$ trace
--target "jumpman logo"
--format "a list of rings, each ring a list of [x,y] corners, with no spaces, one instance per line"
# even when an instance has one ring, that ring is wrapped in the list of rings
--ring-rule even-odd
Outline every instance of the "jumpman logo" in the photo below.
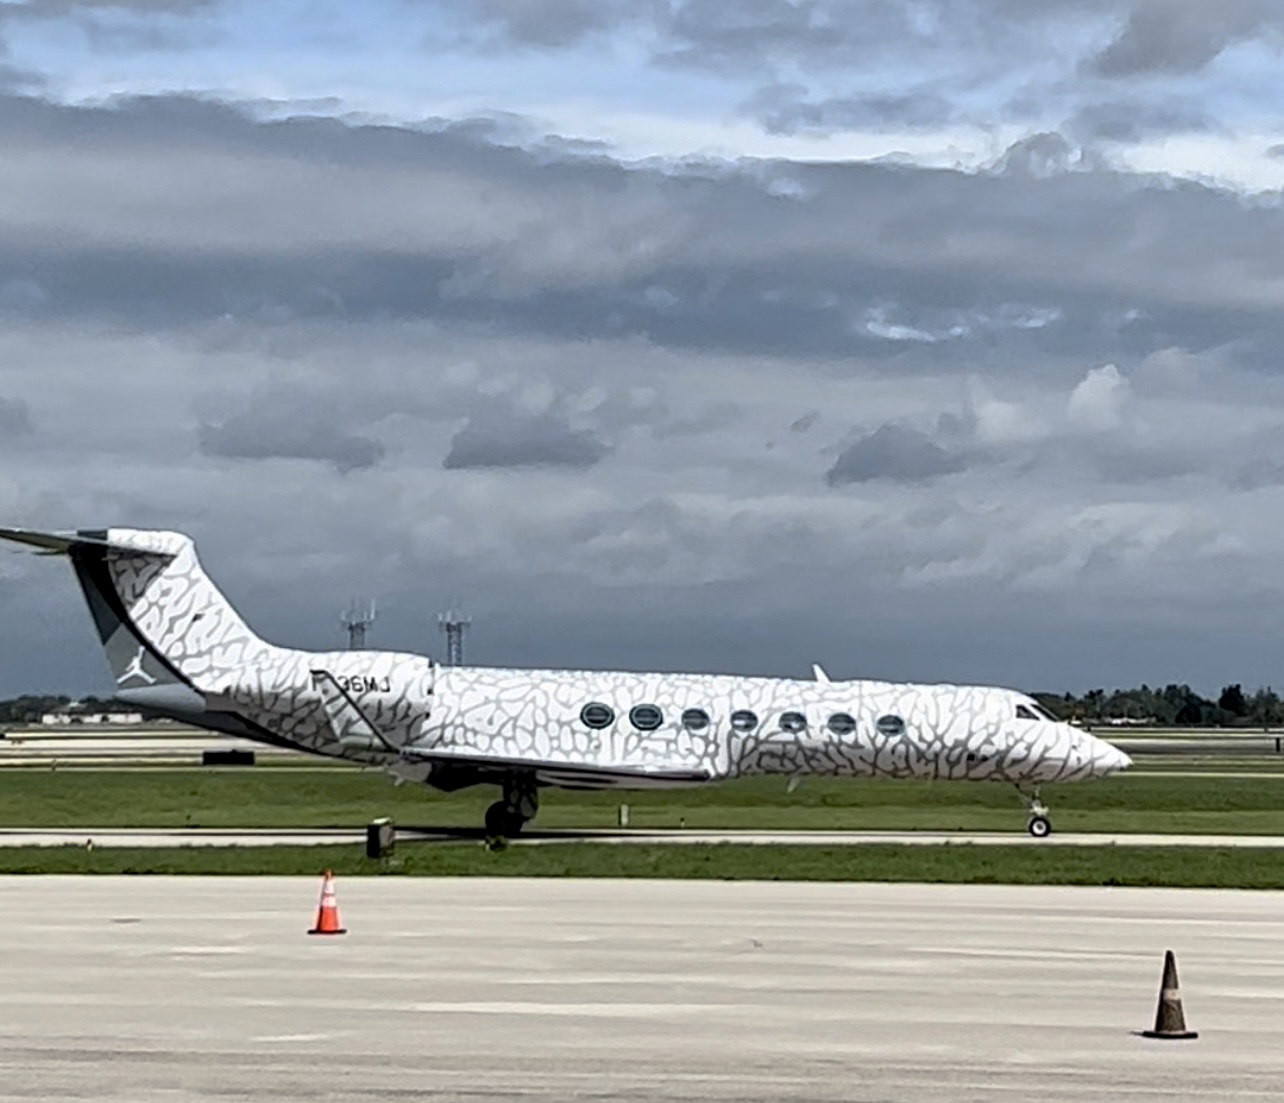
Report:
[[[123,673],[117,679],[118,685],[122,685],[131,678],[138,677],[150,685],[156,684],[157,679],[143,669],[143,663],[146,652],[145,647],[140,645],[137,654],[130,662]]]

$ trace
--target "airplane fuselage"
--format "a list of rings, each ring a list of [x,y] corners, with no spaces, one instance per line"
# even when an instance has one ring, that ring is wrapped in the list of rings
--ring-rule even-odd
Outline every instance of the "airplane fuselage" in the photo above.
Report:
[[[690,784],[753,775],[969,779],[1035,783],[1078,780],[1110,772],[1128,761],[1107,742],[1041,715],[1033,701],[1013,691],[984,687],[856,681],[825,682],[721,675],[441,667],[420,656],[387,651],[315,653],[274,649],[250,667],[235,671],[209,699],[210,707],[235,713],[305,749],[392,766],[400,773],[432,782],[432,765],[507,768],[523,765],[548,783],[655,786]],[[345,735],[327,698],[345,699],[368,723]]]
[[[420,655],[372,651],[311,652],[274,646],[256,635],[204,573],[190,538],[180,533],[119,529],[62,534],[0,529],[0,537],[69,556],[84,591],[121,699],[224,733],[364,763],[449,791],[486,781],[500,784],[505,796],[487,812],[487,827],[508,834],[535,815],[539,787],[669,787],[757,775],[1003,780],[1025,786],[1103,776],[1128,765],[1127,755],[1089,733],[1056,721],[1027,696],[1002,688],[856,681],[800,680],[722,675],[443,667]],[[1030,798],[1032,832],[1044,835],[1051,827],[1036,797]]]

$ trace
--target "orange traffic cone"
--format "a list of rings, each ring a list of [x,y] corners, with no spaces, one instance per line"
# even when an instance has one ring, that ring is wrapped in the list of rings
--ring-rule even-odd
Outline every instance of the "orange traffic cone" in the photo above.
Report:
[[[324,872],[320,900],[314,927],[306,933],[313,935],[340,935],[346,933],[346,929],[341,926],[334,886],[332,872],[328,870]]]
[[[1197,1032],[1187,1030],[1184,1017],[1174,953],[1170,949],[1166,953],[1159,1000],[1153,1029],[1141,1032],[1143,1037],[1163,1039],[1193,1039],[1198,1037]]]

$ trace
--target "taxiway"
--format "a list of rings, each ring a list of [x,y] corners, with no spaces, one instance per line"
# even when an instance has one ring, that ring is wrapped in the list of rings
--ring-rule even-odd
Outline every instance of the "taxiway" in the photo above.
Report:
[[[1244,847],[1266,849],[1284,849],[1284,835],[1213,835],[1118,833],[1057,833],[1039,840],[1023,832],[857,831],[780,831],[776,832],[618,829],[536,830],[510,841],[515,845],[546,845],[572,843],[601,843],[625,845],[677,845],[720,844],[824,846],[889,845]],[[0,828],[0,847],[53,846],[87,846],[158,848],[187,846],[210,847],[241,847],[339,845],[364,843],[365,833],[346,829],[215,829],[181,828],[107,829],[79,828],[74,829]],[[398,842],[412,845],[480,840],[485,833],[480,829],[401,828],[396,829]]]
[[[1280,1098],[1279,1055],[1284,1019],[1284,893],[991,886],[362,878],[339,883],[339,902],[349,935],[330,939],[307,937],[318,884],[310,878],[0,878],[5,928],[0,944],[0,1100],[352,1100],[397,1097],[438,1100],[679,1100],[936,1101],[1263,1100]],[[1187,1017],[1202,1036],[1195,1042],[1154,1042],[1134,1036],[1153,1016],[1163,951],[1177,951]]]

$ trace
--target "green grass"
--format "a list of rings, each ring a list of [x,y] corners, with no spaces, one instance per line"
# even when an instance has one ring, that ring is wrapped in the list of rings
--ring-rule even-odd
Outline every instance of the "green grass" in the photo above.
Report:
[[[394,858],[368,861],[358,847],[175,848],[166,850],[68,847],[0,849],[0,873],[254,875],[315,875],[328,867],[338,875],[596,877],[749,880],[888,881],[957,883],[1055,884],[1284,889],[1284,851],[1225,848],[917,846],[882,845],[827,847],[720,845],[649,846],[582,844],[519,846],[493,853],[477,843],[400,845]]]
[[[146,827],[357,827],[383,814],[406,826],[477,826],[496,790],[487,786],[448,796],[416,785],[396,786],[381,772],[298,772],[254,769],[239,770],[57,771],[0,771],[0,827],[77,828]],[[693,790],[629,793],[544,792],[537,827],[613,827],[619,802],[628,802],[634,827],[653,828],[796,830],[1021,830],[1024,811],[1010,786],[982,783],[809,780],[790,795],[781,779],[758,779]],[[1058,831],[1173,833],[1284,834],[1284,777],[1144,777],[1125,774],[1108,779],[1044,790]]]

